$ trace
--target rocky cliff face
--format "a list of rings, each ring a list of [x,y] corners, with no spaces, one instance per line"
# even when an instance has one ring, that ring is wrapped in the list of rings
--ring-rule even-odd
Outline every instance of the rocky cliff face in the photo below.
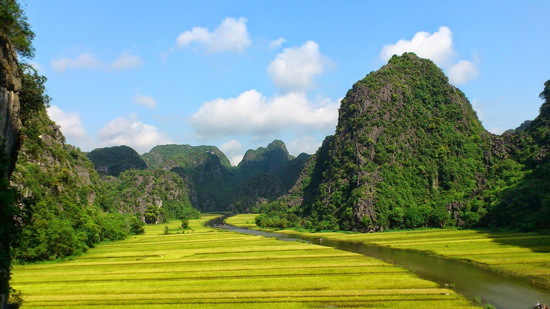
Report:
[[[12,176],[11,184],[22,193],[23,198],[34,203],[47,200],[61,208],[66,203],[70,202],[82,206],[94,204],[98,194],[96,190],[101,188],[102,184],[100,178],[93,168],[93,165],[87,157],[73,146],[65,144],[65,139],[57,125],[49,119],[45,111],[40,111],[33,119],[29,127],[23,129],[24,142],[21,148],[16,168]]]
[[[19,111],[20,107],[18,94],[21,88],[21,79],[19,75],[18,65],[16,53],[13,47],[4,35],[0,33],[0,145],[4,143],[4,150],[10,159],[9,166],[7,174],[11,173],[15,165],[20,142],[20,134],[21,122],[19,116]],[[6,177],[9,175],[4,175]]]

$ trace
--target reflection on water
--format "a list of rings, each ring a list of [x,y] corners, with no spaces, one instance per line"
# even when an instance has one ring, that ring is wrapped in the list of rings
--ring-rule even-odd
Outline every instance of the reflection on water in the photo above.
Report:
[[[321,241],[317,238],[308,237],[301,235],[290,235],[238,228],[223,224],[223,218],[209,222],[210,226],[215,224],[230,231],[263,236],[288,241],[304,241],[343,250],[357,253],[387,261],[406,268],[416,273],[419,277],[433,281],[443,285],[454,286],[455,291],[469,298],[478,297],[484,301],[492,304],[498,308],[533,308],[536,302],[550,303],[550,291],[530,284],[524,280],[508,277],[495,273],[465,262],[430,255],[418,251],[388,248],[347,241],[338,241],[327,239]]]

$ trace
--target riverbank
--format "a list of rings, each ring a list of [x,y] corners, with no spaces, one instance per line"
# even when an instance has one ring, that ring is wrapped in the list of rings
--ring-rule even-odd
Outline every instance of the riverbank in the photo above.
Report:
[[[102,306],[112,308],[165,308],[169,307],[202,308],[293,308],[326,307],[423,308],[475,308],[468,300],[454,291],[431,281],[422,279],[404,268],[358,254],[302,242],[291,242],[237,233],[209,227],[202,224],[216,216],[203,215],[202,220],[190,220],[191,230],[181,231],[178,221],[146,227],[146,233],[121,241],[100,245],[74,260],[53,264],[18,265],[14,267],[12,284],[17,290],[21,290],[25,299],[24,307],[43,307],[82,308]]]
[[[277,233],[298,234],[313,237],[356,242],[393,248],[417,250],[444,257],[470,262],[499,273],[525,279],[532,283],[550,290],[550,235],[544,235],[533,233],[520,233],[492,232],[472,230],[444,229],[428,229],[426,230],[392,231],[376,233],[352,233],[336,232],[322,233],[300,232],[293,230],[278,230]],[[255,214],[245,214],[232,217],[226,220],[228,224],[249,228],[258,228],[254,222]]]

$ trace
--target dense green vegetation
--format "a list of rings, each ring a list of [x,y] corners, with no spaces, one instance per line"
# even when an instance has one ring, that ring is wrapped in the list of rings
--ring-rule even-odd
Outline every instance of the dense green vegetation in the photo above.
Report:
[[[117,177],[108,177],[106,180],[106,191],[105,198],[112,205],[116,205],[116,211],[124,213],[130,213],[143,214],[143,221],[150,223],[166,222],[170,220],[185,219],[197,219],[200,214],[197,210],[192,207],[189,198],[188,186],[181,177],[172,172],[160,170],[139,170],[131,169],[122,173]],[[146,219],[147,209],[149,214]]]
[[[18,209],[15,205],[17,195],[15,190],[9,186],[8,179],[3,175],[6,175],[9,163],[9,159],[3,150],[4,149],[3,145],[0,145],[0,173],[0,257],[0,294],[8,295],[10,291],[9,281],[11,276],[11,270],[12,252],[11,247],[15,242],[19,235],[18,225],[15,219],[18,213]]]
[[[501,138],[485,131],[468,101],[462,92],[448,83],[447,77],[430,61],[406,53],[401,56],[394,56],[387,65],[356,83],[343,100],[339,112],[339,122],[334,136],[328,137],[316,154],[307,164],[295,186],[279,201],[264,205],[260,209],[264,214],[257,222],[266,227],[298,226],[320,230],[351,230],[374,231],[398,228],[461,226],[514,227],[525,229],[544,229],[543,222],[549,222],[550,206],[547,157],[549,125],[542,111],[548,109],[544,104],[540,115],[526,130]]]
[[[58,128],[47,116],[44,110],[37,113],[23,128],[24,140],[15,170],[12,176],[12,182],[22,194],[20,201],[22,209],[21,220],[23,224],[22,233],[14,254],[15,259],[21,261],[32,261],[62,258],[80,254],[103,240],[119,240],[124,238],[130,233],[130,227],[136,219],[134,215],[125,216],[116,212],[105,213],[101,209],[110,209],[110,205],[101,203],[106,201],[97,197],[105,192],[100,179],[93,169],[92,164],[78,149],[63,143],[64,139]]]
[[[550,79],[544,83],[544,88],[539,97],[544,101],[540,109],[540,113],[538,117],[516,133],[504,135],[504,139],[511,149],[511,155],[513,164],[524,168],[505,171],[508,173],[507,177],[514,177],[514,181],[502,190],[498,200],[493,204],[488,215],[491,225],[503,227],[517,227],[525,230],[540,229],[549,230],[548,222],[550,222]]]
[[[307,153],[295,158],[290,155],[282,141],[276,140],[265,148],[261,147],[255,150],[249,150],[244,157],[243,161],[236,167],[231,166],[228,159],[220,150],[213,146],[165,145],[154,147],[150,152],[143,155],[143,159],[152,170],[158,168],[175,172],[185,180],[196,195],[191,201],[194,207],[204,211],[221,210],[231,210],[235,212],[248,211],[258,203],[273,200],[285,193],[295,182],[308,157]]]
[[[113,176],[118,177],[120,173],[130,169],[135,169],[142,170],[147,168],[147,164],[143,161],[137,152],[133,149],[127,146],[115,146],[111,147],[99,148],[95,149],[87,155],[94,165],[97,172],[102,176]]]
[[[190,220],[190,231],[181,230],[179,221],[167,223],[168,235],[164,231],[164,225],[146,226],[146,233],[115,243],[101,244],[82,257],[61,263],[51,264],[17,265],[14,270],[13,285],[24,294],[26,307],[107,307],[160,308],[177,306],[188,308],[202,307],[237,308],[383,307],[394,308],[475,308],[466,299],[449,289],[441,287],[436,283],[421,279],[409,271],[385,262],[357,254],[305,243],[280,241],[257,236],[234,233],[203,226],[203,222],[213,217],[207,215],[201,220]]]
[[[0,33],[7,36],[7,38],[21,56],[31,58],[34,56],[34,48],[31,41],[34,39],[35,35],[27,21],[27,18],[19,3],[15,0],[0,0]]]

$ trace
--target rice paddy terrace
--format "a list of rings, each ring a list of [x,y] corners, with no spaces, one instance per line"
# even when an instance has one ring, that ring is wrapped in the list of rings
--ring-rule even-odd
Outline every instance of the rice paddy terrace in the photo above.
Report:
[[[439,229],[429,229],[425,230],[393,231],[378,233],[309,233],[297,232],[293,230],[277,231],[288,234],[300,234],[312,237],[319,237],[319,235],[326,239],[330,239],[355,242],[399,249],[409,249],[422,251],[441,256],[471,262],[490,269],[496,272],[523,278],[540,286],[550,288],[550,235],[531,233],[492,232],[473,230]],[[250,228],[257,228],[253,221],[256,215],[246,214],[230,218],[226,221],[232,225]]]
[[[421,279],[409,271],[386,262],[358,254],[300,242],[288,242],[256,236],[240,234],[203,226],[204,222],[214,216],[205,216],[200,220],[191,221],[192,231],[183,232],[178,226],[179,222],[168,223],[169,233],[165,236],[164,225],[147,226],[145,235],[136,236],[124,241],[102,244],[80,257],[66,262],[14,266],[12,285],[22,291],[25,299],[24,307],[72,307],[79,308],[105,306],[112,308],[163,308],[167,307],[260,308],[355,307],[384,308],[474,308],[472,304],[462,296],[433,282]]]

